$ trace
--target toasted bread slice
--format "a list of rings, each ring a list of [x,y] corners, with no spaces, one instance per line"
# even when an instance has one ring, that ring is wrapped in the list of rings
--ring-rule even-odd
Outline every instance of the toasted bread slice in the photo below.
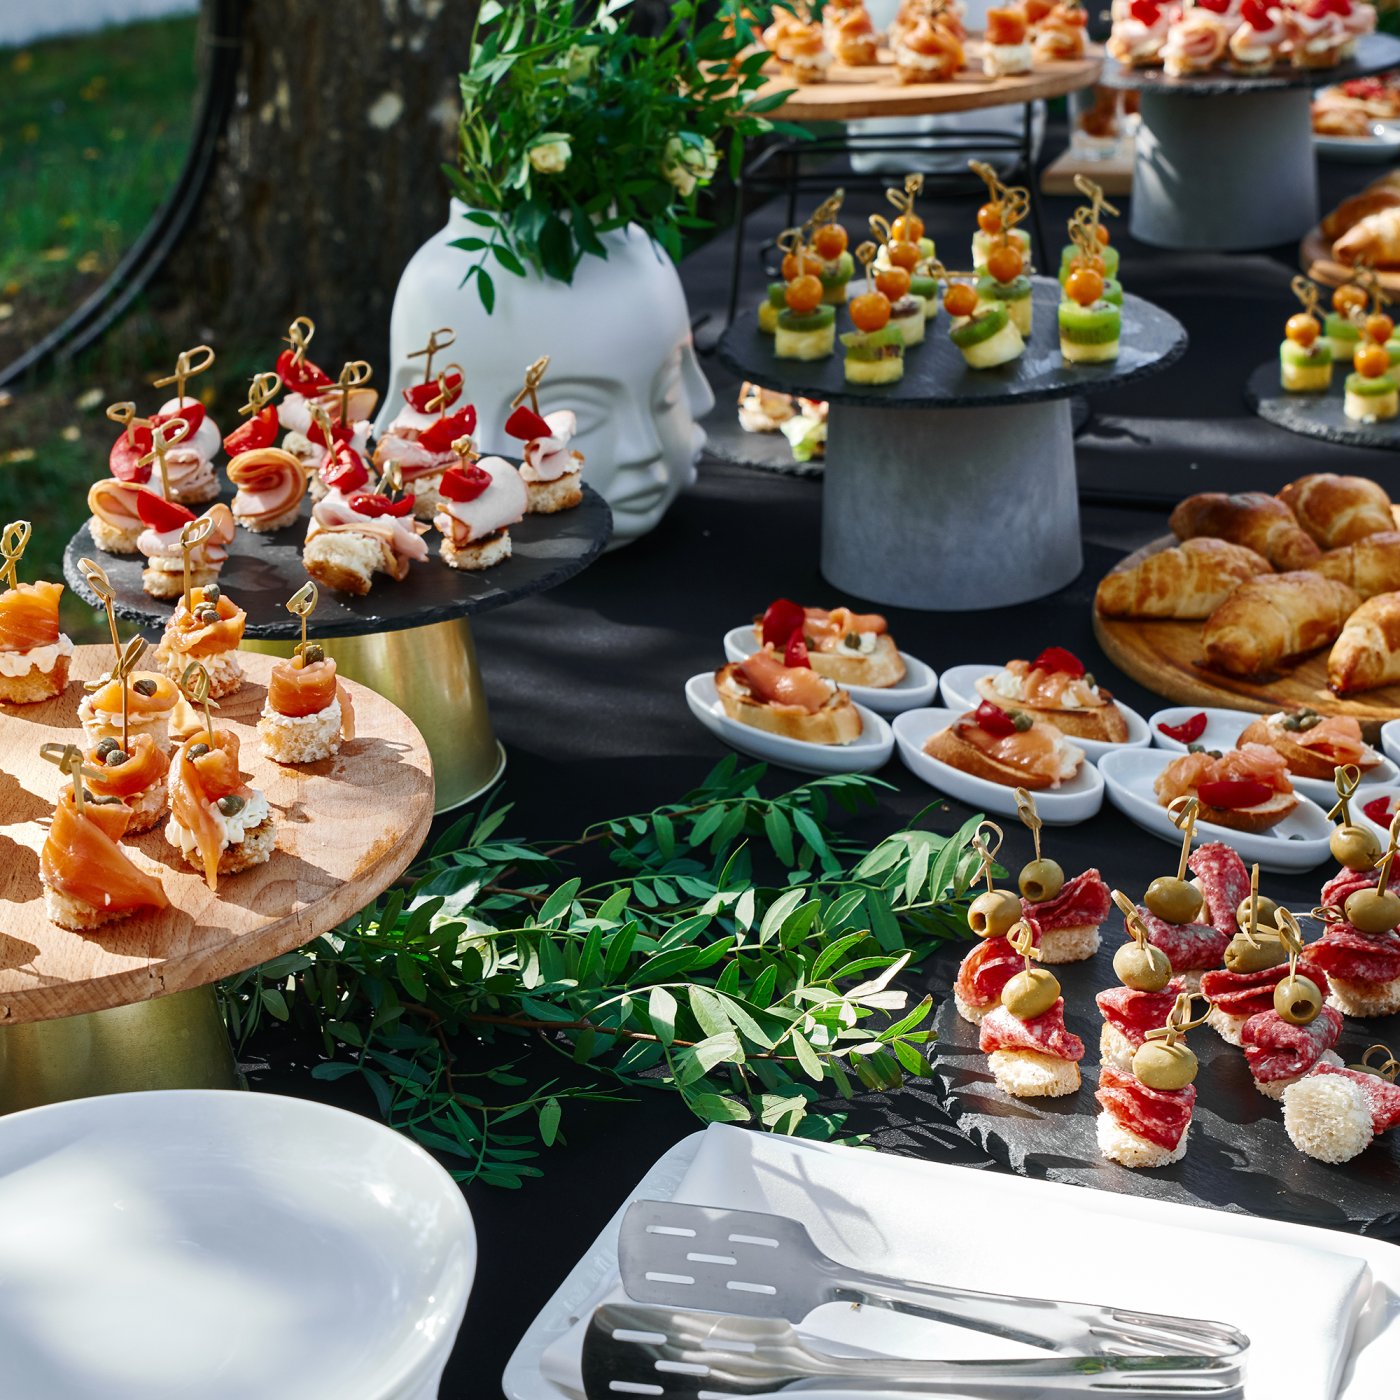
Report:
[[[1239,736],[1236,747],[1242,747],[1248,743],[1258,743],[1275,749],[1285,760],[1291,773],[1301,777],[1332,780],[1336,767],[1336,761],[1295,741],[1289,731],[1271,723],[1269,717],[1261,717],[1251,723]],[[1375,756],[1357,765],[1363,772],[1379,765],[1380,755]]]
[[[991,676],[977,680],[976,688],[980,697],[1006,710],[1019,709],[1036,719],[1050,722],[1066,736],[1115,743],[1125,742],[1128,737],[1128,726],[1124,716],[1109,692],[1100,690],[1108,704],[1090,709],[1069,709],[1058,707],[1041,707],[1000,695],[993,686]]]
[[[846,744],[860,737],[863,727],[860,715],[846,692],[837,689],[830,703],[815,713],[809,713],[794,706],[778,706],[760,702],[748,693],[737,676],[738,665],[730,663],[716,671],[715,682],[717,691],[726,715],[736,721],[773,734],[816,744]]]
[[[1053,780],[1047,776],[996,760],[959,736],[953,727],[949,727],[931,736],[923,745],[925,753],[961,771],[1001,785],[1038,790],[1050,788]]]
[[[1253,834],[1261,833],[1275,826],[1295,810],[1300,802],[1295,793],[1276,793],[1268,802],[1253,807],[1232,809],[1214,807],[1200,802],[1197,815],[1199,820]]]

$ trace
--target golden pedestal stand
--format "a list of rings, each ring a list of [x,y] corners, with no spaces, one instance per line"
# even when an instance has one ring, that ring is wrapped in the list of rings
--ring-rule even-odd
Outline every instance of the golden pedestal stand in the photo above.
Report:
[[[346,685],[356,713],[357,733],[332,759],[284,768],[261,755],[255,730],[273,660],[262,656],[244,656],[245,685],[222,701],[216,722],[240,735],[240,763],[278,818],[278,848],[267,863],[222,879],[216,893],[180,859],[158,828],[128,842],[138,863],[159,873],[171,907],[80,934],[57,927],[46,916],[38,860],[62,777],[38,755],[41,744],[78,740],[76,712],[84,681],[95,679],[111,663],[109,646],[76,647],[66,694],[42,704],[0,707],[0,1107],[0,1112],[106,1092],[154,1088],[233,1087],[238,1080],[212,984],[311,941],[367,905],[405,870],[427,835],[434,809],[433,770],[427,747],[413,722],[390,701],[350,679]]]

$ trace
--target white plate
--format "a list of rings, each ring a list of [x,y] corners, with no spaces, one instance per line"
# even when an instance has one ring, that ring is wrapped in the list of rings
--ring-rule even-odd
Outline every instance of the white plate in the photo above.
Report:
[[[1400,1249],[1383,1240],[1252,1216],[1152,1200],[1135,1194],[1092,1191],[1095,1213],[1102,1221],[1102,1238],[1085,1241],[1085,1247],[1110,1249],[1117,1221],[1141,1222],[1213,1237],[1221,1258],[1229,1258],[1231,1237],[1316,1249],[1363,1261],[1372,1273],[1365,1307],[1352,1339],[1352,1350],[1336,1400],[1373,1400],[1391,1394],[1400,1364]],[[542,1373],[545,1354],[618,1285],[617,1244],[621,1220],[633,1199],[674,1200],[706,1134],[697,1131],[667,1151],[628,1194],[619,1209],[528,1328],[509,1361],[501,1382],[506,1400],[576,1400],[575,1393],[556,1384]],[[971,1184],[1005,1193],[1008,1199],[1035,1200],[1044,1218],[1054,1220],[1066,1209],[1082,1208],[1078,1192],[1089,1188],[921,1160],[916,1167],[927,1178],[928,1190],[957,1212]],[[847,1152],[851,1149],[818,1143],[797,1143],[801,1150],[816,1153]],[[887,1393],[869,1392],[869,1400],[898,1400]],[[1183,1295],[1182,1311],[1190,1311]],[[1271,1394],[1258,1400],[1279,1400]],[[839,1201],[827,1209],[840,1210]],[[985,1200],[976,1209],[987,1210]]]
[[[1332,827],[1324,810],[1300,791],[1298,808],[1280,823],[1263,834],[1252,834],[1202,821],[1195,826],[1195,844],[1220,840],[1234,848],[1246,863],[1258,862],[1265,871],[1307,871],[1330,859],[1329,840]],[[1156,777],[1177,756],[1165,750],[1126,750],[1105,757],[1099,765],[1111,803],[1142,828],[1179,847],[1181,835],[1152,789]]]
[[[905,663],[906,674],[900,682],[890,688],[843,684],[842,688],[848,691],[854,701],[882,714],[896,714],[912,708],[930,704],[934,698],[938,684],[938,674],[922,660],[901,651],[900,655]],[[736,663],[744,661],[758,649],[751,624],[730,630],[725,636],[724,647],[727,660]]]
[[[1400,122],[1377,120],[1372,124],[1371,135],[1362,137],[1348,137],[1314,134],[1315,153],[1325,158],[1353,162],[1381,162],[1393,160],[1400,154]]]
[[[1395,763],[1400,764],[1400,720],[1392,720],[1383,725],[1380,732],[1382,751]]]
[[[733,720],[725,713],[716,691],[713,673],[706,672],[690,677],[685,686],[686,700],[693,714],[715,736],[747,755],[798,771],[815,774],[873,772],[884,766],[893,752],[893,735],[888,721],[861,704],[855,704],[863,725],[861,736],[847,745],[824,745],[772,734]]]
[[[0,1119],[0,1220],[4,1221],[0,1291],[1,1393],[30,1400],[261,1400],[274,1395],[336,1400],[433,1395],[465,1309],[477,1257],[472,1221],[459,1188],[431,1157],[407,1138],[365,1117],[287,1096],[248,1092],[162,1091],[89,1098],[20,1112]]]
[[[940,679],[940,688],[944,703],[961,713],[975,709],[982,699],[976,688],[976,681],[997,673],[1003,667],[993,664],[978,664],[974,663],[951,668],[943,673]],[[1071,736],[1071,741],[1084,750],[1090,762],[1096,764],[1103,755],[1128,748],[1147,747],[1151,741],[1151,734],[1146,720],[1137,712],[1119,700],[1118,705],[1127,723],[1128,739],[1119,744]]]
[[[1262,717],[1257,713],[1215,708],[1177,706],[1158,711],[1148,719],[1153,745],[1176,754],[1187,751],[1187,745],[1160,733],[1159,724],[1178,725],[1196,714],[1206,713],[1207,727],[1196,741],[1207,749],[1222,751],[1235,748],[1240,734],[1255,720]],[[1332,780],[1290,775],[1294,788],[1329,811],[1336,800],[1335,784]],[[1386,756],[1380,764],[1363,773],[1359,798],[1366,802],[1379,793],[1369,789],[1400,780],[1400,769]]]
[[[902,761],[915,775],[934,788],[986,813],[1016,817],[1015,789],[964,772],[923,752],[923,744],[934,734],[948,727],[964,711],[929,707],[899,715],[893,722],[894,735]],[[1038,812],[1047,825],[1071,825],[1087,820],[1101,809],[1105,786],[1096,766],[1085,761],[1073,779],[1057,788],[1035,791],[1034,795]]]

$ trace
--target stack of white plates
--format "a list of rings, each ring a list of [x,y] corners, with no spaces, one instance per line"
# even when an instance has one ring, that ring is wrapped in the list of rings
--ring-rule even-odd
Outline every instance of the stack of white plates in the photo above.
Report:
[[[404,1137],[368,1119],[315,1103],[263,1093],[168,1091],[114,1095],[43,1107],[0,1119],[0,1394],[35,1400],[432,1400],[463,1315],[475,1269],[475,1232],[460,1189],[431,1157]]]

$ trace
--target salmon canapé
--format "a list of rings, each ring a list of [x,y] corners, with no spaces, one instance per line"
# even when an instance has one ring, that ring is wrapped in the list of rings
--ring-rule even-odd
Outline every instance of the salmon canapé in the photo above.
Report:
[[[112,762],[110,751],[96,746],[85,753],[84,762],[97,775],[86,779],[87,788],[98,795],[127,799],[138,795],[165,781],[170,765],[170,758],[149,733],[129,736],[126,749],[115,752],[125,752],[126,758]]]
[[[239,738],[231,730],[220,730],[211,735],[198,733],[182,744],[175,757],[171,791],[172,821],[191,833],[209,889],[216,889],[220,857],[225,846],[226,828],[214,809],[222,798],[237,796],[246,799],[251,793],[247,780],[249,776],[239,771]]]
[[[41,581],[32,583],[20,583],[0,594],[0,651],[21,653],[56,644],[60,636],[59,601],[64,589],[64,585]]]
[[[204,659],[237,649],[243,639],[246,613],[221,592],[216,592],[213,599],[207,599],[205,587],[191,588],[191,607],[188,611],[182,602],[178,604],[166,628],[163,643],[189,659]],[[217,620],[210,620],[210,608],[217,612]]]
[[[777,707],[788,707],[813,715],[830,703],[835,692],[832,683],[805,666],[789,667],[770,649],[752,655],[737,666],[736,673],[755,701]]]
[[[291,660],[280,662],[273,667],[268,690],[268,702],[273,710],[286,717],[299,717],[318,713],[330,706],[343,689],[338,682],[335,661],[328,658],[308,663],[299,655]]]
[[[85,802],[80,814],[70,788],[61,795],[40,858],[40,871],[44,884],[66,898],[107,917],[128,914],[144,908],[165,909],[169,902],[158,879],[138,869],[118,843],[130,820],[131,814],[123,804]]]

